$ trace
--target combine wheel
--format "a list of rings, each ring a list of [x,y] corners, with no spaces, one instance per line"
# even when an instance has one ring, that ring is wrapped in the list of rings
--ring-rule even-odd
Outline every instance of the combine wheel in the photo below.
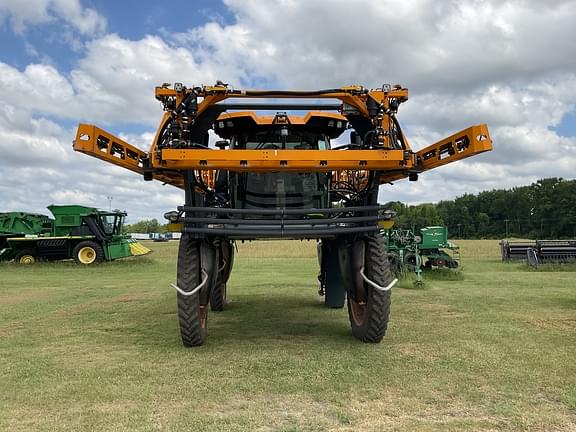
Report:
[[[202,345],[206,338],[207,334],[207,314],[206,305],[201,305],[200,300],[200,290],[191,295],[187,296],[177,293],[177,303],[181,337],[183,345],[189,347]],[[200,245],[198,241],[192,238],[190,234],[184,233],[180,240],[177,267],[177,286],[182,290],[186,292],[192,292],[201,282]]]
[[[356,299],[348,292],[348,311],[353,335],[364,342],[377,343],[381,341],[386,331],[389,318],[391,299],[391,290],[385,291],[379,290],[364,282],[364,289],[366,293],[366,300]],[[368,279],[380,286],[387,286],[392,282],[393,277],[390,271],[389,263],[384,240],[381,236],[366,237],[365,244],[364,273]]]
[[[33,264],[37,261],[37,256],[35,251],[33,250],[27,249],[21,251],[17,253],[14,259],[15,262],[26,265]]]
[[[74,248],[73,253],[73,257],[76,263],[85,265],[89,265],[99,263],[104,259],[104,255],[102,247],[99,244],[92,241],[85,241],[80,243]]]

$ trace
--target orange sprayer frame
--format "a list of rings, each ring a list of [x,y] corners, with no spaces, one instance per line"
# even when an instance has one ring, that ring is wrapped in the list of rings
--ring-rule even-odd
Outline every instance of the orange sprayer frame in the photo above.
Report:
[[[238,150],[187,148],[162,148],[160,144],[164,128],[174,117],[174,112],[166,108],[154,140],[148,153],[93,125],[80,123],[74,143],[74,149],[141,174],[148,171],[154,179],[182,188],[184,184],[182,170],[200,170],[208,185],[214,170],[225,170],[247,172],[291,171],[298,172],[337,172],[351,170],[380,171],[379,183],[387,183],[404,178],[462,159],[491,150],[492,145],[487,126],[483,124],[469,127],[414,153],[401,130],[396,130],[405,146],[401,149],[395,148],[391,140],[392,119],[399,104],[408,100],[408,92],[405,88],[385,86],[381,89],[366,90],[359,86],[352,86],[326,91],[300,91],[234,90],[224,85],[190,89],[176,84],[173,89],[165,85],[156,89],[156,98],[166,104],[170,100],[176,108],[192,93],[201,100],[197,105],[195,116],[200,117],[208,109],[227,99],[336,99],[342,102],[341,111],[345,118],[352,113],[366,118],[380,131],[378,148],[337,150]]]

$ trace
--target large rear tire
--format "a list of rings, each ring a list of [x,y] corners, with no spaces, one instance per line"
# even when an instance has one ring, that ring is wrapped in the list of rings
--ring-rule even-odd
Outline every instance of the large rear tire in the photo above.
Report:
[[[366,299],[354,299],[353,293],[348,292],[347,298],[349,318],[354,337],[364,342],[371,343],[379,343],[382,339],[386,332],[389,318],[391,299],[391,290],[385,291],[379,290],[364,282],[364,289],[366,293]],[[364,273],[368,279],[380,286],[386,286],[392,282],[393,278],[390,269],[384,239],[380,236],[370,236],[365,238],[365,250]]]
[[[102,247],[98,243],[91,241],[83,241],[76,245],[73,251],[73,258],[77,264],[88,265],[96,264],[102,262],[104,258],[104,253]]]
[[[207,312],[206,305],[201,305],[200,300],[200,290],[192,295],[188,296],[177,293],[177,297],[178,315],[182,342],[184,346],[189,347],[202,345],[207,337]],[[189,234],[184,233],[180,240],[177,265],[177,286],[182,290],[186,292],[192,292],[201,282],[200,243]]]

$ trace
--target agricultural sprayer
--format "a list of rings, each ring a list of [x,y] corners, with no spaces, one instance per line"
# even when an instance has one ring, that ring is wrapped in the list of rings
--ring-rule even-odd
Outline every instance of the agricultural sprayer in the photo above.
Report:
[[[490,150],[492,145],[486,125],[472,126],[418,151],[412,149],[396,117],[399,106],[408,99],[408,89],[389,85],[370,90],[357,86],[311,91],[261,90],[236,90],[225,84],[190,88],[178,83],[156,87],[155,95],[165,110],[148,153],[93,125],[80,124],[73,149],[139,173],[146,180],[156,180],[184,189],[184,205],[164,215],[182,231],[178,254],[177,275],[175,284],[181,338],[185,346],[201,345],[206,339],[208,304],[214,311],[225,308],[226,287],[233,265],[233,242],[237,240],[282,239],[314,239],[320,242],[320,280],[325,293],[325,304],[330,307],[343,307],[346,299],[353,336],[365,342],[379,342],[385,334],[389,317],[391,290],[395,280],[389,268],[385,244],[379,233],[379,222],[387,218],[377,200],[379,186],[405,178],[415,181],[422,172]],[[333,144],[348,129],[349,137],[344,144]],[[211,130],[221,139],[212,145],[208,139]]]

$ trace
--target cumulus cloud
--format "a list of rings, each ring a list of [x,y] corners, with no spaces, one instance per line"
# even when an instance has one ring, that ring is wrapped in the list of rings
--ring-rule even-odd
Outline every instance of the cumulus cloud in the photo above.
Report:
[[[14,31],[18,34],[23,34],[27,26],[50,23],[60,19],[67,23],[76,31],[84,35],[90,35],[103,33],[107,27],[106,19],[92,8],[83,8],[79,0],[3,0],[0,4],[0,25],[4,21],[8,21]]]
[[[188,85],[214,84],[219,77],[224,76],[232,82],[243,81],[242,72],[231,67],[226,71],[214,61],[207,59],[200,59],[189,49],[172,45],[157,36],[147,36],[137,41],[125,40],[114,33],[92,40],[87,46],[85,54],[70,73],[64,74],[51,65],[43,64],[31,64],[21,71],[12,66],[0,62],[0,92],[7,102],[40,112],[70,119],[106,123],[132,123],[156,126],[161,114],[161,107],[154,97],[154,87],[166,82],[184,82]]]
[[[97,160],[72,151],[72,142],[75,131],[61,127],[57,123],[42,117],[34,117],[29,111],[5,105],[0,110],[0,177],[0,211],[11,211],[18,210],[39,213],[47,213],[45,207],[50,204],[83,204],[104,208],[108,207],[108,196],[113,196],[113,207],[128,210],[130,221],[136,221],[142,218],[161,217],[162,213],[168,209],[173,209],[181,203],[181,191],[171,186],[163,186],[157,182],[144,184],[142,177],[117,167],[108,165]],[[149,136],[145,135],[135,141],[142,142]]]
[[[573,72],[576,64],[576,47],[571,42],[574,36],[573,18],[576,13],[576,2],[562,1],[544,4],[536,1],[499,2],[491,1],[436,2],[431,0],[417,0],[409,2],[358,0],[352,4],[344,0],[318,0],[313,2],[281,1],[273,6],[262,0],[227,0],[226,4],[234,11],[237,21],[228,27],[213,23],[188,32],[189,41],[208,47],[214,55],[257,70],[262,74],[275,77],[283,85],[315,88],[356,82],[372,86],[380,85],[383,81],[401,82],[418,91],[463,88],[467,90],[494,82],[509,81],[555,71]]]
[[[398,82],[410,88],[412,98],[401,107],[399,117],[414,148],[420,148],[469,125],[488,122],[494,142],[495,151],[423,174],[417,183],[402,182],[381,188],[380,201],[397,199],[412,203],[453,198],[464,193],[529,183],[544,176],[574,177],[576,162],[576,138],[559,136],[553,129],[576,105],[576,32],[576,1],[558,0],[544,3],[534,0],[499,2],[493,0],[440,2],[421,0],[406,2],[359,0],[352,3],[344,0],[295,1],[224,0],[236,19],[233,23],[213,22],[175,34],[150,35],[131,41],[116,34],[104,34],[106,19],[77,1],[35,0],[28,2],[3,1],[0,16],[17,31],[54,19],[64,19],[80,34],[94,34],[83,46],[80,58],[68,72],[42,62],[18,68],[0,61],[0,94],[5,105],[0,108],[0,174],[11,179],[10,185],[0,183],[0,210],[25,209],[64,201],[107,206],[106,196],[114,196],[114,202],[129,205],[130,212],[141,217],[156,217],[181,202],[182,194],[174,188],[141,183],[137,175],[70,151],[74,130],[61,124],[83,121],[99,124],[147,150],[162,112],[153,95],[154,87],[164,82],[182,82],[187,85],[212,84],[219,78],[237,87],[322,88],[358,83],[371,87]],[[123,133],[126,123],[136,123],[146,133]]]

